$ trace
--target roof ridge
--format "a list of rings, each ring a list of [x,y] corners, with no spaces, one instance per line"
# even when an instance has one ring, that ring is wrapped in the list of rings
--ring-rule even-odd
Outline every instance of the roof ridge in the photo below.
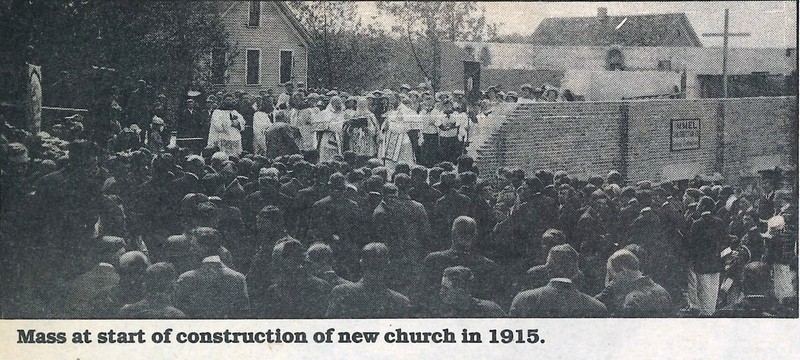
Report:
[[[616,17],[620,18],[627,17],[633,17],[656,16],[675,15],[679,16],[683,15],[684,16],[687,14],[684,12],[671,12],[667,13],[654,13],[638,14],[616,15],[607,15],[608,18],[612,18]],[[569,16],[553,17],[549,17],[542,20],[544,21],[554,19],[596,19],[599,17],[596,15],[589,16]]]

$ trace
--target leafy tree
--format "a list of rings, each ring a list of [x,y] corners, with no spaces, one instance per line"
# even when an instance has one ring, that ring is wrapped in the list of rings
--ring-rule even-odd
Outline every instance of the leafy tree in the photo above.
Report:
[[[134,86],[137,79],[144,79],[157,91],[176,101],[191,87],[202,87],[208,80],[210,73],[207,58],[213,48],[220,48],[231,51],[224,28],[219,18],[219,3],[182,1],[144,2],[133,0],[106,1],[96,0],[76,0],[72,1],[13,1],[3,6],[1,11],[13,14],[3,26],[3,33],[12,34],[11,43],[19,47],[31,46],[33,50],[32,59],[25,60],[11,56],[2,61],[19,64],[30,61],[43,67],[43,94],[48,104],[91,108],[98,99],[108,95],[114,86],[124,90]]]
[[[391,49],[393,42],[383,30],[371,24],[367,25],[361,20],[356,3],[339,1],[289,1],[288,5],[293,11],[301,24],[307,28],[315,42],[309,50],[309,86],[316,87],[354,89],[380,85],[386,76],[385,65],[390,59]]]
[[[484,12],[475,2],[400,2],[380,1],[377,6],[381,11],[391,16],[397,21],[398,25],[393,27],[393,31],[404,39],[404,45],[407,46],[421,75],[429,80],[434,89],[439,89],[441,77],[441,44],[445,41],[481,41],[490,37],[496,37],[496,26],[487,24]]]

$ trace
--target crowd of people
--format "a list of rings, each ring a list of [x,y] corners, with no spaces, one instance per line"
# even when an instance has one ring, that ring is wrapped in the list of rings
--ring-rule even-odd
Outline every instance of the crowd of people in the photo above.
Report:
[[[773,182],[763,193],[748,192],[715,179],[631,183],[616,171],[582,180],[563,171],[506,169],[484,174],[463,150],[480,107],[468,105],[461,91],[435,93],[423,87],[377,90],[363,96],[328,89],[324,95],[289,85],[283,95],[214,94],[207,97],[205,110],[197,110],[192,100],[173,121],[156,106],[135,110],[136,101],[119,106],[111,127],[88,128],[68,145],[68,155],[56,161],[31,161],[25,144],[4,142],[2,188],[4,316],[90,318],[347,318],[464,317],[666,317],[685,316],[797,317],[797,197]]]
[[[403,162],[424,164],[430,166],[441,161],[455,162],[469,144],[472,125],[491,111],[496,102],[494,91],[488,94],[485,101],[469,101],[462,90],[434,92],[425,82],[414,89],[405,84],[397,88],[350,93],[336,89],[306,89],[304,84],[286,83],[284,92],[276,95],[272,90],[260,91],[258,95],[237,91],[232,93],[218,92],[209,95],[201,102],[200,92],[191,92],[185,102],[185,107],[172,117],[166,111],[166,96],[158,95],[149,107],[140,98],[147,88],[145,81],[139,81],[139,88],[133,90],[124,102],[116,97],[111,100],[109,121],[96,127],[94,139],[114,152],[137,149],[143,145],[152,151],[161,151],[170,146],[186,147],[198,151],[206,147],[217,147],[229,155],[238,157],[243,151],[272,158],[285,154],[317,150],[323,162],[350,151],[367,158],[374,157],[394,163]]]

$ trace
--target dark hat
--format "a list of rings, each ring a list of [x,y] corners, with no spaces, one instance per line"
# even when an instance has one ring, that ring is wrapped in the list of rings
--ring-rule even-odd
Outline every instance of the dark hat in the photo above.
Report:
[[[660,183],[659,187],[671,195],[672,194],[675,192],[675,188],[672,182],[667,181]]]
[[[227,187],[223,193],[223,198],[227,200],[237,200],[241,199],[245,197],[245,191],[238,178],[232,181]]]
[[[644,190],[648,190],[652,189],[652,183],[648,180],[642,180],[637,183],[637,187],[640,189]]]
[[[448,188],[452,188],[456,186],[457,184],[457,174],[453,172],[445,172],[440,175],[440,179],[441,185]]]
[[[579,255],[577,251],[569,244],[562,244],[554,246],[549,250],[548,257],[548,266],[557,266],[564,267],[577,266],[578,259]]]
[[[636,190],[634,187],[630,186],[627,186],[623,188],[620,195],[622,196],[629,197],[634,197],[636,194]]]
[[[685,194],[690,197],[696,200],[700,198],[703,194],[699,189],[695,188],[688,188],[685,190]]]
[[[328,183],[329,187],[333,190],[345,190],[347,185],[345,176],[338,172],[331,175],[330,175]]]
[[[622,174],[615,170],[611,170],[607,175],[606,178],[606,182],[608,183],[612,183],[621,184],[622,182]]]

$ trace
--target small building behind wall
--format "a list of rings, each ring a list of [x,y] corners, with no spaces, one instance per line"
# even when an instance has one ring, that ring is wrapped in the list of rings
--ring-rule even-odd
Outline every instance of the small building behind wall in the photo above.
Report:
[[[580,94],[587,89],[606,87],[603,83],[592,84],[587,81],[607,81],[607,85],[616,82],[629,93],[635,93],[635,88],[643,88],[634,97],[657,97],[666,93],[647,93],[647,87],[655,87],[654,92],[664,88],[673,93],[674,77],[654,75],[648,72],[676,73],[681,75],[678,91],[685,98],[721,97],[723,49],[703,47],[687,16],[683,13],[627,15],[609,15],[606,8],[600,7],[595,17],[558,17],[544,19],[527,39],[527,43],[490,43],[456,42],[443,47],[442,85],[446,88],[459,88],[463,75],[463,61],[478,61],[482,64],[480,77],[482,84],[502,85],[505,90],[518,90],[522,84],[530,83],[536,86],[546,84],[567,88],[573,83],[581,83],[581,89],[572,89],[574,94],[587,99],[618,100],[606,94],[593,92]],[[793,95],[796,91],[797,73],[797,48],[730,48],[728,68],[730,97],[779,96]],[[589,72],[620,72],[634,72],[641,76],[640,84],[647,84],[644,88],[631,82],[632,76],[585,75]]]
[[[463,80],[463,61],[479,61],[481,65],[481,81],[483,89],[490,84],[499,84],[506,90],[518,90],[521,85],[527,83],[536,85],[547,84],[560,87],[570,80],[567,76],[569,72],[575,73],[620,71],[633,73],[642,72],[642,82],[650,82],[651,78],[644,74],[651,72],[674,73],[686,77],[684,89],[686,98],[719,97],[713,89],[721,86],[722,63],[722,48],[686,47],[595,46],[544,46],[529,44],[457,42],[443,47],[442,83],[444,88],[460,88]],[[728,72],[734,85],[731,94],[735,97],[791,95],[797,88],[790,85],[790,79],[796,79],[797,67],[797,49],[761,48],[735,48],[729,50]],[[764,87],[736,87],[737,80],[746,78],[748,84],[765,83]],[[598,96],[597,94],[575,94],[579,95]],[[640,96],[656,95],[644,93]]]

